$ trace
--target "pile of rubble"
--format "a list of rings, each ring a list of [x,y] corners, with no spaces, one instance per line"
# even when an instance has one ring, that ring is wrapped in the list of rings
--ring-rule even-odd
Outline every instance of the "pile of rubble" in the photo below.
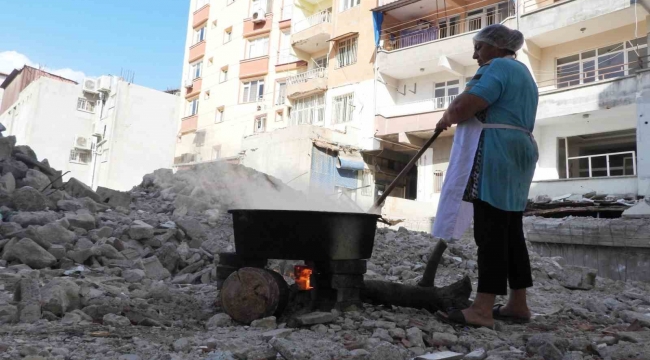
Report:
[[[528,216],[539,216],[552,217],[574,215],[578,215],[589,213],[609,213],[613,217],[617,217],[630,207],[634,206],[637,202],[637,196],[634,194],[618,195],[612,194],[598,194],[595,192],[590,192],[585,194],[568,194],[552,198],[545,195],[538,196],[529,200],[525,215]]]
[[[650,285],[643,283],[623,283],[596,277],[594,270],[565,266],[561,258],[543,258],[531,253],[535,282],[529,300],[536,317],[529,324],[517,325],[498,322],[494,330],[445,326],[426,310],[368,305],[350,312],[320,312],[261,319],[249,324],[237,324],[218,308],[216,278],[217,253],[234,251],[232,222],[225,210],[263,202],[259,207],[280,208],[306,199],[277,180],[241,166],[221,164],[175,173],[162,169],[144,177],[142,184],[127,193],[100,188],[95,192],[74,178],[63,184],[59,172],[49,167],[46,160],[40,162],[29,148],[15,146],[14,138],[1,138],[0,143],[0,213],[2,217],[0,229],[0,359],[161,359],[263,360],[352,359],[390,360],[415,358],[466,359],[650,359]],[[368,263],[367,278],[417,284],[436,241],[428,234],[402,230],[378,229],[373,256]],[[450,246],[437,273],[438,286],[449,284],[468,274],[476,285],[477,266],[473,241],[470,236]],[[288,193],[294,200],[285,200]]]

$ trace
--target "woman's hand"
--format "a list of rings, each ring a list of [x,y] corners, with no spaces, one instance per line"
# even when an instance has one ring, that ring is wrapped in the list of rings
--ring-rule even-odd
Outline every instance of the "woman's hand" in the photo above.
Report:
[[[436,126],[436,130],[444,131],[445,130],[446,130],[453,125],[452,124],[448,116],[448,114],[446,111],[443,115],[443,116]]]

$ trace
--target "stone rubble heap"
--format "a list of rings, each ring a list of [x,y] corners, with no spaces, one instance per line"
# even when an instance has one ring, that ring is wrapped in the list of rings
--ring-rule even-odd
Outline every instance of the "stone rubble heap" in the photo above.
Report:
[[[488,360],[529,359],[585,360],[590,359],[650,359],[650,286],[644,283],[618,282],[597,277],[595,270],[566,266],[560,258],[543,258],[531,253],[535,285],[528,300],[536,316],[529,324],[519,325],[497,322],[495,330],[452,327],[442,323],[425,310],[368,305],[348,312],[300,312],[257,320],[249,325],[237,324],[219,309],[215,279],[219,252],[234,252],[232,221],[225,209],[251,206],[263,192],[268,206],[290,194],[296,199],[302,198],[277,180],[241,166],[221,164],[190,171],[159,170],[144,177],[142,184],[127,193],[100,188],[95,192],[74,178],[65,183],[57,178],[61,173],[40,162],[30,148],[15,146],[14,138],[0,138],[0,215],[0,359],[115,359],[126,360],[165,359],[258,360],[359,359],[380,360],[428,358]],[[421,278],[427,258],[436,243],[429,234],[379,228],[366,277],[415,285]],[[473,240],[469,237],[449,246],[437,275],[436,286],[445,286],[468,274],[476,285],[477,265]],[[275,261],[272,267],[287,270],[292,266]]]

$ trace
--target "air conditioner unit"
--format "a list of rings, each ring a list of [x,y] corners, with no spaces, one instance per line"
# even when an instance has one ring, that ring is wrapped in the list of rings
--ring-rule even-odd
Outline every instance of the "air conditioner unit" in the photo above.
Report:
[[[191,79],[186,79],[184,85],[186,88],[190,88],[193,87],[193,80]]]
[[[90,150],[92,145],[92,141],[88,138],[80,136],[75,136],[74,141],[73,147],[77,149]]]
[[[100,76],[97,80],[97,90],[103,92],[111,92],[112,78],[113,77],[104,75],[105,76]]]
[[[254,9],[251,16],[253,23],[261,23],[266,21],[266,11],[261,7],[257,7],[259,8]]]
[[[93,93],[97,93],[97,82],[95,79],[89,78],[85,78],[83,81],[83,90],[84,92]]]

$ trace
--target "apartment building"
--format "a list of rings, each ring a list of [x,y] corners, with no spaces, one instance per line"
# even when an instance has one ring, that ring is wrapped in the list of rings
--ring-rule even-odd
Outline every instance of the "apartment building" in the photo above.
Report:
[[[41,159],[47,158],[53,168],[69,173],[64,178],[74,177],[94,188],[102,186],[120,190],[129,190],[140,182],[144,175],[157,169],[171,167],[178,119],[178,96],[132,84],[114,76],[102,76],[97,79],[85,79],[82,84],[26,66],[22,69],[13,71],[0,86],[5,92],[3,107],[4,111],[0,113],[0,121],[7,129],[2,135],[16,135],[18,144],[29,145]]]
[[[4,81],[8,76],[9,75],[1,72],[0,73],[0,83],[4,82]],[[1,89],[0,87],[0,104],[2,104],[2,100],[4,93],[4,89]]]
[[[389,158],[399,170],[432,134],[436,124],[449,104],[463,89],[478,67],[472,58],[473,46],[472,37],[485,26],[498,23],[520,30],[526,36],[526,43],[516,58],[528,66],[539,86],[540,98],[535,131],[540,156],[530,196],[543,195],[556,196],[591,192],[648,195],[650,171],[647,113],[648,2],[631,0],[556,0],[482,1],[440,0],[436,1],[381,0],[374,12],[378,51],[376,63],[376,136],[381,139],[381,149],[372,152],[379,159]],[[453,128],[438,139],[412,172],[403,192],[388,199],[384,210],[387,216],[412,219],[411,227],[428,230],[436,208],[448,164],[453,135]]]
[[[363,206],[372,204],[373,187],[368,166],[364,163],[360,150],[376,146],[373,139],[374,123],[374,46],[371,10],[377,3],[373,0],[192,0],[189,13],[181,99],[181,116],[174,162],[177,168],[213,161],[228,161],[245,165],[277,177],[300,190],[336,193]]]

